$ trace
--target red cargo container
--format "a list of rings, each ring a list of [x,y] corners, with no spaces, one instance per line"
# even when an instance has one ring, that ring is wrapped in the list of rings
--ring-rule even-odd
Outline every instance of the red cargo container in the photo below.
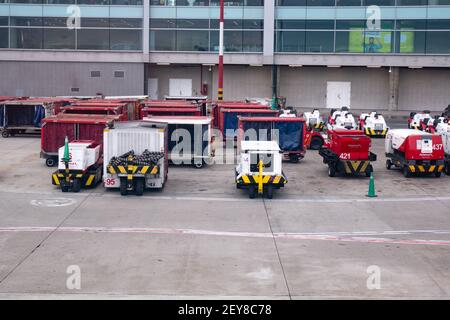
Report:
[[[222,133],[223,139],[230,138],[236,138],[236,132],[238,128],[238,116],[245,117],[276,117],[280,114],[278,110],[262,109],[258,108],[248,109],[231,108],[229,109],[221,109],[219,113],[219,120],[218,118],[219,129]]]
[[[319,151],[319,153],[323,158],[325,164],[328,164],[329,170],[329,176],[333,177],[337,174],[348,174],[357,175],[362,173],[369,177],[373,171],[373,166],[369,163],[372,161],[376,161],[376,155],[370,152],[371,141],[370,137],[366,136],[362,130],[343,130],[340,129],[336,130],[328,130],[328,139]]]
[[[92,140],[101,145],[101,153],[103,148],[103,130],[107,127],[113,126],[114,122],[119,120],[120,116],[104,115],[86,115],[66,114],[60,113],[60,114],[43,119],[43,123],[41,135],[41,158],[46,159],[46,165],[50,167],[56,165],[58,158],[58,149],[64,145],[66,135],[70,141],[77,140]]]
[[[61,108],[61,112],[65,114],[87,114],[110,115],[114,115],[119,116],[121,121],[129,120],[128,118],[127,105],[124,103],[110,103],[112,104],[104,103],[98,103],[92,102],[94,103],[89,103],[73,104],[69,106],[65,106]]]
[[[225,102],[214,104],[213,103],[211,111],[213,120],[213,124],[215,128],[219,128],[220,124],[219,120],[220,116],[220,110],[223,109],[270,109],[270,107],[259,104],[242,102],[232,101],[234,102]]]
[[[107,106],[116,105],[120,105],[125,104],[124,109],[125,109],[124,113],[126,113],[128,120],[138,120],[140,116],[140,111],[142,103],[141,99],[134,98],[108,99],[102,99],[97,98],[76,102],[77,105],[85,105],[98,104],[102,104]]]
[[[306,151],[305,142],[306,127],[304,119],[299,117],[284,118],[282,117],[238,117],[238,155],[240,152],[240,142],[246,138],[256,134],[254,139],[259,140],[274,140],[278,142],[280,148],[283,152],[284,157],[294,163],[295,163],[304,157]],[[249,132],[252,128],[254,132]]]
[[[191,107],[190,108],[184,107],[178,107],[158,108],[144,107],[141,111],[141,118],[143,118],[151,115],[158,116],[202,116],[202,113],[199,107]]]

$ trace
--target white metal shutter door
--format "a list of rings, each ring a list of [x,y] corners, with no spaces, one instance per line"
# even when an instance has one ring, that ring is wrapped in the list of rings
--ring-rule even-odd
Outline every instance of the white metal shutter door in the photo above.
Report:
[[[327,81],[327,98],[326,100],[327,108],[340,108],[344,106],[350,107],[351,95],[351,82],[341,81]]]
[[[169,95],[172,96],[180,96],[187,97],[192,96],[192,79],[169,79]]]

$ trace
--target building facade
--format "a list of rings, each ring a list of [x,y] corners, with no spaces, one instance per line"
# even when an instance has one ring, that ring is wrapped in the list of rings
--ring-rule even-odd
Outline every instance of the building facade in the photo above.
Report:
[[[225,0],[225,21],[224,44],[225,50],[224,97],[231,100],[249,97],[271,97],[274,91],[287,98],[288,105],[306,108],[348,105],[355,109],[400,110],[441,110],[450,103],[450,0]],[[91,95],[99,93],[110,95],[133,95],[148,94],[155,98],[161,98],[166,95],[208,95],[214,99],[217,95],[217,74],[219,31],[219,0],[0,0],[0,95]]]

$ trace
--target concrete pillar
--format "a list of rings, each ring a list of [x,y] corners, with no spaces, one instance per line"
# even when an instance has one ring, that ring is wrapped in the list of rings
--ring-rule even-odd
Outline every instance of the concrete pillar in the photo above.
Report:
[[[273,64],[274,56],[274,40],[275,18],[275,0],[264,0],[264,20],[263,43],[263,64]]]
[[[148,56],[149,52],[149,28],[150,8],[150,0],[144,0],[143,3],[143,31],[142,36],[143,36],[142,40],[143,54]]]
[[[388,111],[390,112],[395,111],[393,112],[398,111],[398,104],[399,82],[399,67],[390,67],[389,78],[389,98]]]

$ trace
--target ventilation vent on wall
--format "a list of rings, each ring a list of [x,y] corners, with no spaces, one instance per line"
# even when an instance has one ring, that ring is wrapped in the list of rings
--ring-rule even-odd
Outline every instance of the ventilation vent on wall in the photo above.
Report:
[[[79,92],[79,88],[77,87],[72,87],[71,90],[71,92]]]
[[[123,71],[114,71],[114,77],[117,78],[124,78],[124,76],[125,72]]]
[[[100,77],[101,75],[100,71],[91,71],[91,77]]]

